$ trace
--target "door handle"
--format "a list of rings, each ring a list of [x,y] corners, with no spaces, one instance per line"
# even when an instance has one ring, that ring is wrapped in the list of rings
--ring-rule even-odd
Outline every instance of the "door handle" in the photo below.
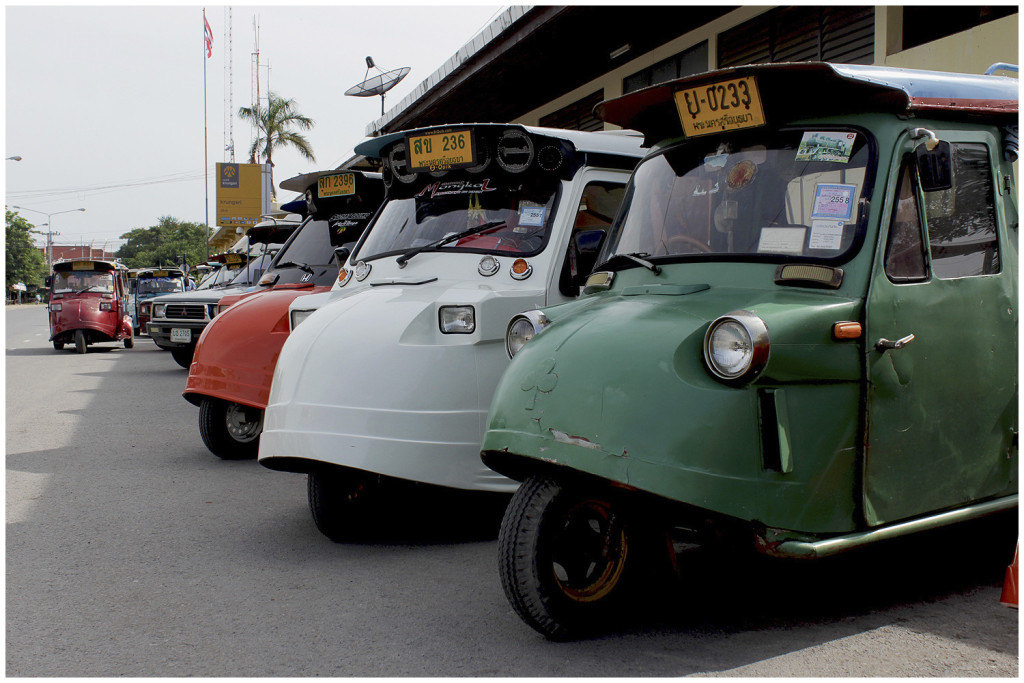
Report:
[[[894,341],[885,338],[881,338],[876,342],[875,347],[879,352],[884,352],[887,350],[893,349],[893,350],[902,348],[915,339],[915,334],[910,334],[902,338]]]

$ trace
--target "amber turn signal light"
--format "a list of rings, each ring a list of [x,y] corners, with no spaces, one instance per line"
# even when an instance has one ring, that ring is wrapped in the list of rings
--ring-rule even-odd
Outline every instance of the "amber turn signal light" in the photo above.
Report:
[[[856,339],[861,337],[862,333],[862,325],[858,322],[851,322],[845,321],[843,322],[838,322],[833,325],[833,337],[836,339]]]

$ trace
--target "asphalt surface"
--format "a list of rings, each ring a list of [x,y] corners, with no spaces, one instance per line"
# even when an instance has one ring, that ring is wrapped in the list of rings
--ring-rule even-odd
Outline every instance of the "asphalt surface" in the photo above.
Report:
[[[653,588],[605,635],[578,643],[548,643],[514,616],[498,583],[495,542],[499,513],[475,501],[410,512],[408,527],[363,543],[333,544],[314,528],[306,504],[304,476],[266,470],[253,461],[227,462],[210,455],[199,439],[196,408],[181,399],[186,373],[145,338],[131,351],[110,344],[91,348],[86,356],[50,348],[44,308],[25,305],[6,309],[6,675],[11,676],[675,676],[1017,676],[1018,612],[998,604],[1003,575],[1016,539],[1016,516],[969,525],[811,564],[749,560],[719,561],[684,552],[684,578],[670,586]]]

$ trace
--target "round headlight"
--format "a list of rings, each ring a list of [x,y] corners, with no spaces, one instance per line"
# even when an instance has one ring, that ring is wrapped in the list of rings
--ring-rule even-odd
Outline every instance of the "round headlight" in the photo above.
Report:
[[[737,311],[718,318],[710,325],[704,339],[704,360],[711,373],[720,380],[731,383],[741,383],[749,381],[762,371],[768,359],[769,345],[767,327],[759,317],[747,311]]]
[[[550,322],[542,312],[534,310],[515,316],[510,322],[506,334],[506,349],[510,358],[514,357],[525,344],[544,329]]]

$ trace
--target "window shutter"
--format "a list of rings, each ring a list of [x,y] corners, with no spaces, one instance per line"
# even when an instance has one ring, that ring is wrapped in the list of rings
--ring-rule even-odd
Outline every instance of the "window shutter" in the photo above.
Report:
[[[540,127],[547,127],[586,131],[603,131],[603,122],[593,112],[594,107],[603,100],[603,90],[598,90],[592,94],[577,101],[559,110],[541,118],[539,123]]]

